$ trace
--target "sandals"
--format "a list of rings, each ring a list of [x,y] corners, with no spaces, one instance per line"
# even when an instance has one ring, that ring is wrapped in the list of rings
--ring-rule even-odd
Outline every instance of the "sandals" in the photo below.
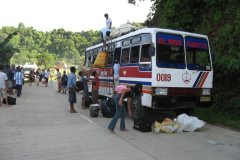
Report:
[[[77,113],[77,111],[75,110],[70,110],[70,113]]]

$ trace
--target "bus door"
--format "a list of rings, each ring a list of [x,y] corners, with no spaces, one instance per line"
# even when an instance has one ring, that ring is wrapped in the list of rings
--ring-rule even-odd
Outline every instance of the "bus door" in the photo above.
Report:
[[[121,47],[117,47],[119,48],[115,48],[113,54],[113,61],[111,69],[112,68],[111,74],[112,72],[112,86],[113,92],[114,94],[115,87],[116,87],[114,83],[114,65],[115,61],[117,61],[119,65],[119,82],[120,80],[120,59],[121,51]],[[118,82],[117,86],[119,84]]]

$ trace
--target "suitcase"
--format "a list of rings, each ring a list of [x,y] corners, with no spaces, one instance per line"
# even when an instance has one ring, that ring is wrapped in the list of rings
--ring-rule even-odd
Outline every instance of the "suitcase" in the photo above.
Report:
[[[7,96],[8,104],[11,105],[16,105],[16,98],[9,96]],[[4,100],[3,98],[3,103],[6,104],[5,98]]]
[[[102,108],[102,111],[103,117],[110,118],[112,118],[115,114],[115,108],[114,103],[113,105],[110,99],[106,99],[104,100],[103,100],[101,108]]]
[[[102,108],[102,111],[103,117],[110,118],[112,118],[113,117],[115,113],[109,108]]]
[[[152,125],[151,121],[148,120],[143,118],[142,118],[139,119],[134,121],[134,125],[133,128],[142,132],[150,132],[153,130],[151,129]]]
[[[90,109],[89,107],[90,113],[90,117],[98,117],[99,108],[99,104],[94,104],[90,105]]]

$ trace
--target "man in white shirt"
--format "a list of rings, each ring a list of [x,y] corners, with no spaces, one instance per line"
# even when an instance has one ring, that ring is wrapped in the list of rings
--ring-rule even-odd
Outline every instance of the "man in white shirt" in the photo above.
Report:
[[[14,75],[14,79],[16,87],[17,95],[17,97],[20,97],[22,89],[23,82],[24,80],[24,76],[22,72],[21,73],[21,69],[19,65],[17,68],[17,71]]]
[[[8,80],[7,76],[3,71],[3,66],[0,65],[0,107],[2,104],[2,99],[5,99],[7,105],[8,105],[7,94],[7,89],[8,91],[7,84],[7,80]]]
[[[101,32],[101,37],[103,45],[104,48],[106,45],[107,36],[108,38],[110,35],[110,30],[107,28],[102,28],[100,32]]]
[[[107,13],[105,14],[104,15],[105,19],[106,17],[106,28],[108,28],[110,30],[112,26],[112,22],[111,17],[110,19]]]
[[[105,14],[104,15],[105,19],[106,17],[106,27],[101,29],[100,33],[101,31],[101,38],[103,43],[103,47],[107,46],[106,45],[107,36],[108,38],[110,36],[112,24],[112,20],[109,18],[107,13]]]

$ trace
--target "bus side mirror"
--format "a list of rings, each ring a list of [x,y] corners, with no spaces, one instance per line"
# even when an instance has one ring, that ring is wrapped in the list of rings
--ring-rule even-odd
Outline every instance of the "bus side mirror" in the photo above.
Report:
[[[154,46],[150,46],[148,53],[149,56],[154,56],[155,54],[155,47]]]

